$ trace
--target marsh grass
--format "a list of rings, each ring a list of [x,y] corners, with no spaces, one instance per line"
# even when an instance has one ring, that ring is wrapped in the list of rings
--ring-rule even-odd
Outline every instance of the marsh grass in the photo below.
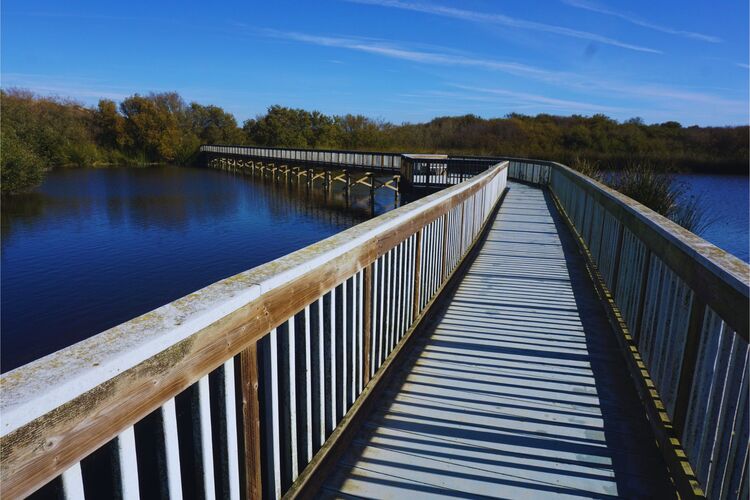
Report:
[[[699,196],[690,195],[688,185],[678,180],[673,173],[660,171],[651,164],[642,162],[631,162],[622,170],[609,174],[605,174],[598,164],[585,159],[576,158],[572,165],[574,169],[602,183],[639,202],[694,233],[702,232],[714,222],[708,216],[704,209]]]

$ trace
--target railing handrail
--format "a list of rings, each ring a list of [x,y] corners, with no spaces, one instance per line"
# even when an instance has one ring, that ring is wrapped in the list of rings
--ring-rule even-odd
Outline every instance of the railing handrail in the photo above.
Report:
[[[31,427],[59,436],[65,432],[54,427],[60,425],[73,434],[95,427],[99,433],[79,449],[56,449],[57,444],[33,451],[36,460],[40,454],[54,456],[74,453],[73,462],[80,459],[255,342],[309,303],[372,263],[402,241],[485,187],[507,167],[507,163],[500,164],[460,184],[433,194],[353,227],[319,242],[270,262],[220,281],[120,325],[0,376],[3,450],[2,479],[7,484],[10,471],[30,462]],[[26,445],[21,457],[8,457],[18,439]]]
[[[408,157],[413,156],[418,157],[422,155],[433,156],[445,156],[445,159],[452,160],[458,160],[462,159],[473,160],[483,160],[499,162],[506,161],[519,161],[549,166],[558,165],[560,164],[550,160],[507,156],[488,156],[441,153],[432,154],[428,153],[396,152],[381,152],[366,150],[349,150],[285,147],[279,147],[239,144],[202,144],[199,149],[202,153],[206,147],[247,148],[258,148],[279,151],[327,152],[332,153],[360,154],[400,156]]]
[[[312,152],[354,154],[360,154],[384,156],[389,156],[400,157],[404,154],[400,152],[383,152],[356,150],[323,149],[304,148],[284,147],[278,147],[251,145],[225,144],[206,144],[200,146],[199,151],[203,152],[206,147],[240,148],[251,148],[266,149],[276,151],[295,151]]]
[[[750,297],[750,265],[728,252],[718,247],[633,199],[563,164],[550,162],[552,166],[602,201],[608,209],[621,211],[626,218],[618,217],[621,222],[638,236],[650,250],[656,254],[688,284],[692,290],[725,319],[744,339],[748,341],[748,318],[746,305]]]

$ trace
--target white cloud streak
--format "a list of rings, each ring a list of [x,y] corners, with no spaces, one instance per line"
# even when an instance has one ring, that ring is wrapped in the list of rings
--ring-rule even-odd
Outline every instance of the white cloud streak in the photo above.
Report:
[[[355,51],[401,60],[430,65],[471,67],[500,72],[533,80],[587,94],[594,92],[607,98],[621,99],[627,97],[642,102],[647,101],[661,106],[668,105],[681,112],[686,105],[702,106],[719,115],[735,115],[737,109],[745,109],[748,102],[722,98],[712,94],[681,89],[659,84],[630,83],[602,79],[577,73],[551,70],[518,63],[479,58],[468,55],[422,51],[409,48],[394,43],[380,40],[351,37],[313,35],[295,32],[287,32],[272,30],[262,30],[265,36],[315,45]],[[643,104],[644,108],[652,104]]]
[[[453,83],[448,85],[462,90],[476,93],[477,96],[492,99],[503,99],[504,101],[517,103],[523,105],[542,105],[549,108],[568,110],[577,113],[587,112],[596,113],[631,112],[632,110],[625,108],[594,104],[593,103],[563,99],[553,98],[543,95],[513,91],[501,88],[491,88],[470,86],[466,85]]]
[[[590,11],[618,18],[635,25],[656,31],[668,34],[702,41],[712,43],[720,43],[724,40],[715,36],[700,33],[677,29],[653,23],[625,13],[614,11],[585,0],[562,0],[563,3],[573,7]]]
[[[432,4],[421,3],[396,0],[346,0],[351,2],[419,12],[472,22],[494,24],[519,29],[548,33],[590,41],[635,51],[650,53],[661,54],[662,51],[652,48],[628,43],[598,34],[565,27],[520,19],[501,14],[479,12]]]

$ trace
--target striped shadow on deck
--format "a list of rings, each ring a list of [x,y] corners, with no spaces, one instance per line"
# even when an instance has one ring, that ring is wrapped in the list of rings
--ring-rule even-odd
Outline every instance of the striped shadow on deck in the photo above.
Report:
[[[550,495],[595,498],[632,497],[675,498],[668,474],[610,326],[588,278],[583,260],[548,196],[539,189],[514,182],[475,261],[470,266],[455,292],[434,312],[399,379],[395,380],[352,446],[320,493],[327,497],[360,498],[474,497],[537,498]]]

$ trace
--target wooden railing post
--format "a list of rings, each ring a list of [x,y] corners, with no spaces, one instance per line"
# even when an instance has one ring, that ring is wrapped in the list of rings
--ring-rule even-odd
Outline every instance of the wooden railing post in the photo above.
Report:
[[[415,262],[414,263],[415,267],[414,276],[414,294],[412,308],[413,306],[413,313],[412,317],[416,319],[420,311],[420,283],[421,251],[422,230],[420,229],[416,234]]]
[[[362,369],[363,379],[363,386],[367,386],[370,379],[370,372],[372,344],[371,337],[372,324],[371,320],[372,310],[372,275],[373,265],[372,263],[363,269],[363,324],[363,365]]]
[[[257,343],[254,343],[240,354],[240,368],[242,400],[245,470],[245,497],[249,500],[262,499],[261,458],[261,441],[260,416],[258,392],[258,378]]]

